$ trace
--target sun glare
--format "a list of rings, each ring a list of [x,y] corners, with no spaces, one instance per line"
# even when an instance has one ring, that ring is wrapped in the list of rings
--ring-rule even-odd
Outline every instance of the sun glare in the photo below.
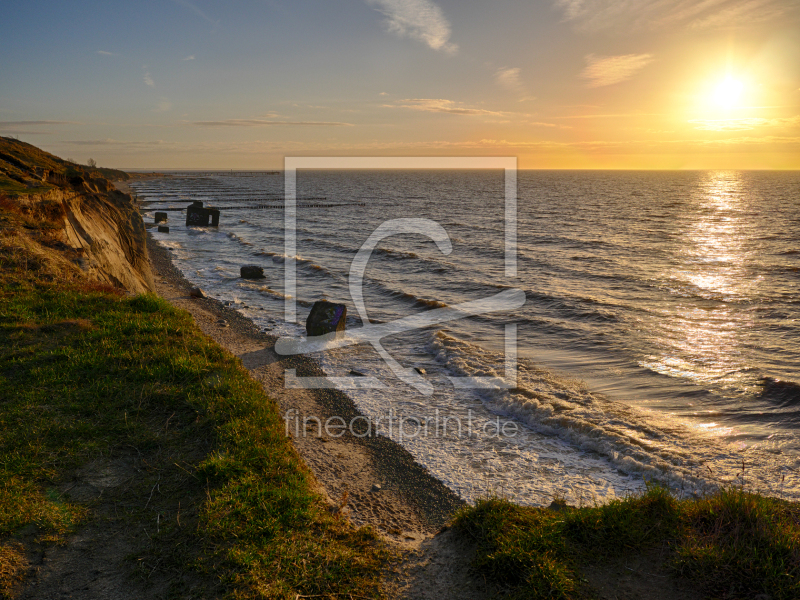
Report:
[[[715,103],[720,106],[726,108],[732,108],[738,106],[744,87],[743,83],[740,80],[728,77],[717,84],[713,95]]]

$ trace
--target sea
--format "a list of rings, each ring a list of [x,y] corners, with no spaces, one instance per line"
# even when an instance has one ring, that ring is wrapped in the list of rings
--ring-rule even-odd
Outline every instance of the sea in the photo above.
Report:
[[[399,442],[436,477],[467,502],[494,494],[524,505],[548,505],[556,496],[574,504],[604,503],[660,483],[687,497],[728,485],[800,501],[800,172],[734,171],[517,171],[516,208],[510,212],[504,170],[297,170],[295,218],[288,220],[293,251],[288,256],[283,172],[169,172],[167,177],[133,180],[130,185],[150,223],[159,208],[182,209],[195,200],[220,210],[219,227],[186,227],[185,212],[169,211],[169,234],[150,230],[188,280],[282,340],[303,340],[310,307],[321,298],[346,305],[348,332],[369,328],[384,335],[312,352],[330,380],[292,384],[340,386],[378,433]],[[251,264],[263,267],[265,279],[242,280],[239,267]],[[465,309],[482,301],[491,308],[479,312]],[[287,430],[298,424],[287,416]]]

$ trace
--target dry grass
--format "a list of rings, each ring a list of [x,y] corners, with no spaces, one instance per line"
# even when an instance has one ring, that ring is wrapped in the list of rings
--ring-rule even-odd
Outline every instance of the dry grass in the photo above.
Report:
[[[15,592],[21,585],[24,579],[24,576],[29,567],[28,561],[25,555],[24,548],[21,544],[12,542],[0,545],[0,598],[4,599],[9,598],[14,598]]]

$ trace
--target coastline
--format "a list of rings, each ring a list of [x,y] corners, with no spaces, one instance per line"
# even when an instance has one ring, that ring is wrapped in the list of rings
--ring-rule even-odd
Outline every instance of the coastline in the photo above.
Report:
[[[313,474],[319,492],[328,502],[330,511],[344,516],[356,525],[371,526],[399,552],[385,568],[382,584],[388,597],[406,600],[485,600],[496,597],[497,588],[472,570],[477,548],[473,541],[448,526],[451,516],[466,503],[413,459],[401,445],[384,436],[356,437],[347,432],[341,439],[318,435],[315,425],[307,435],[293,436],[291,429],[287,431],[297,452]],[[347,421],[361,415],[350,397],[337,389],[285,389],[283,372],[295,368],[298,376],[319,377],[325,375],[319,364],[307,356],[279,356],[274,351],[275,337],[261,332],[252,321],[212,298],[195,298],[188,294],[193,287],[172,262],[169,252],[148,235],[147,246],[157,294],[174,306],[189,312],[202,332],[240,359],[252,378],[259,382],[268,396],[278,403],[281,414],[293,409],[302,415],[316,416],[323,420],[338,415]],[[372,491],[375,483],[381,486],[380,491]]]
[[[523,597],[550,597],[556,589],[599,598],[646,597],[656,600],[695,600],[738,592],[735,597],[796,598],[800,589],[797,503],[761,496],[735,484],[703,497],[675,496],[663,487],[601,505],[573,507],[560,500],[547,508],[518,506],[503,498],[479,499],[431,536],[453,496],[389,439],[337,438],[309,432],[286,434],[280,413],[291,408],[316,417],[360,415],[348,396],[332,390],[286,390],[282,375],[288,367],[305,376],[324,374],[310,357],[280,357],[271,350],[275,340],[242,315],[212,299],[192,298],[191,286],[172,262],[173,252],[156,244],[140,225],[138,243],[149,278],[148,297],[60,278],[64,261],[28,235],[26,245],[3,257],[12,270],[3,295],[12,311],[4,332],[18,367],[7,371],[11,401],[3,414],[18,425],[6,428],[8,448],[19,449],[23,469],[4,473],[6,489],[20,489],[28,495],[12,499],[0,551],[0,594],[16,585],[23,598],[72,595],[102,599],[174,595],[185,589],[192,597],[234,578],[255,594],[289,584],[292,598],[332,596],[485,600],[508,592]],[[42,505],[56,509],[44,524],[46,537],[37,537]],[[132,570],[146,574],[139,587],[130,577]],[[102,373],[102,389],[86,383]],[[341,593],[326,585],[334,575]],[[8,527],[9,518],[29,525]],[[198,567],[213,559],[212,570]],[[32,262],[41,252],[45,263]]]
[[[286,427],[293,444],[319,483],[319,491],[327,497],[332,506],[339,508],[357,525],[371,525],[389,540],[404,546],[415,547],[438,531],[464,502],[412,458],[409,452],[389,438],[378,435],[357,437],[348,432],[338,438],[329,436],[323,431],[321,437],[315,424],[296,435],[295,421]],[[194,298],[189,295],[192,286],[172,263],[169,252],[147,236],[148,251],[156,285],[156,293],[174,305],[191,313],[200,329],[217,343],[239,358],[252,376],[278,404],[282,415],[293,409],[301,416],[317,417],[322,421],[337,416],[347,421],[362,416],[349,396],[336,389],[285,389],[283,372],[287,369],[296,369],[298,376],[322,377],[324,373],[317,362],[306,356],[279,356],[273,350],[276,338],[260,331],[252,321],[212,298]],[[372,491],[375,484],[382,488],[378,491]]]

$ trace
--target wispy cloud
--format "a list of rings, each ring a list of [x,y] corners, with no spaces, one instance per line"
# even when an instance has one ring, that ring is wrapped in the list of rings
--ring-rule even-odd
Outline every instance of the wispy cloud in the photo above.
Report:
[[[591,54],[586,57],[587,65],[581,76],[589,80],[588,87],[600,87],[615,84],[627,80],[653,60],[652,54],[632,54],[616,56],[596,56]]]
[[[450,42],[451,26],[439,6],[428,0],[365,0],[369,5],[373,6],[386,17],[385,24],[389,31],[403,37],[408,37],[423,42],[433,49],[443,51],[450,54],[457,52],[458,46]]]
[[[282,126],[352,126],[352,123],[338,122],[306,121],[283,121],[252,119],[226,119],[228,120],[210,121],[201,121],[191,122],[191,125],[206,127],[259,127]]]
[[[45,126],[54,125],[77,124],[81,124],[80,122],[51,120],[32,120],[28,121],[0,121],[0,127],[27,126]]]
[[[720,119],[710,120],[690,120],[689,123],[693,124],[697,130],[712,131],[743,131],[750,130],[761,127],[781,127],[790,128],[800,126],[800,116],[776,118],[769,119],[757,118]]]
[[[186,61],[190,61],[195,60],[195,55],[190,55],[181,60]]]
[[[464,105],[451,100],[443,99],[403,99],[392,105],[384,105],[385,107],[398,108],[403,108],[428,112],[435,112],[462,115],[480,115],[501,116],[505,114],[501,112],[462,106]]]
[[[593,31],[612,28],[660,28],[666,26],[677,26],[701,29],[748,26],[756,22],[774,21],[792,12],[798,13],[798,3],[781,0],[664,0],[644,0],[555,0],[555,6],[563,12],[565,20],[574,22],[580,29]]]
[[[74,124],[82,124],[78,122],[51,120],[30,120],[28,121],[0,121],[0,133],[11,134],[42,135],[47,135],[53,133],[50,129],[38,129],[44,127]]]
[[[155,83],[149,72],[145,66],[144,71],[143,80],[146,85],[151,87],[155,87]]]
[[[67,140],[60,142],[62,143],[72,145],[80,145],[78,146],[87,145],[97,146],[104,145],[114,145],[122,143],[109,138],[101,140]]]
[[[203,11],[194,4],[186,0],[172,0],[176,3],[184,7],[189,9],[202,18],[213,25],[217,25],[219,21],[216,21],[211,18]]]
[[[97,54],[107,56],[118,56],[118,54],[116,53],[111,52],[103,50],[99,50],[98,49]]]
[[[582,114],[558,116],[550,117],[554,119],[589,119],[612,118],[628,118],[651,117],[662,117],[666,115],[659,113],[640,113],[632,112],[630,113],[618,113],[596,114]]]
[[[532,126],[541,127],[553,128],[564,129],[573,129],[573,127],[568,125],[550,123],[548,122],[533,121],[529,121],[525,123]]]
[[[520,78],[521,68],[500,67],[495,73],[495,81],[502,86],[510,90],[517,90],[521,89],[522,85]]]
[[[184,142],[161,140],[140,140],[126,141],[111,139],[70,140],[57,142],[67,152],[71,147],[107,149],[109,155],[129,152],[138,156],[155,156],[168,151],[170,156],[187,157],[187,164],[192,164],[198,155],[211,156],[217,162],[220,156],[254,156],[261,160],[267,152],[282,156],[287,152],[320,152],[341,151],[353,154],[379,150],[393,152],[412,150],[418,153],[427,151],[462,152],[498,149],[517,149],[521,152],[549,151],[563,149],[576,149],[601,152],[618,149],[626,153],[637,152],[664,152],[666,147],[673,151],[704,151],[736,147],[761,150],[766,147],[778,147],[788,150],[796,150],[800,145],[800,136],[751,136],[741,135],[734,137],[725,137],[718,139],[674,139],[655,142],[651,139],[613,140],[576,140],[570,141],[488,138],[468,140],[425,140],[405,141],[391,140],[364,142],[335,142],[317,139],[308,142],[264,140],[238,141],[200,141]]]
[[[122,141],[109,138],[104,139],[82,140],[66,140],[59,142],[63,144],[78,146],[124,146],[130,148],[134,148],[164,146],[172,146],[178,144],[175,142],[170,142],[162,140],[144,141]]]
[[[168,98],[161,98],[157,106],[153,110],[153,112],[165,112],[169,111],[172,107],[172,103],[170,102]]]

